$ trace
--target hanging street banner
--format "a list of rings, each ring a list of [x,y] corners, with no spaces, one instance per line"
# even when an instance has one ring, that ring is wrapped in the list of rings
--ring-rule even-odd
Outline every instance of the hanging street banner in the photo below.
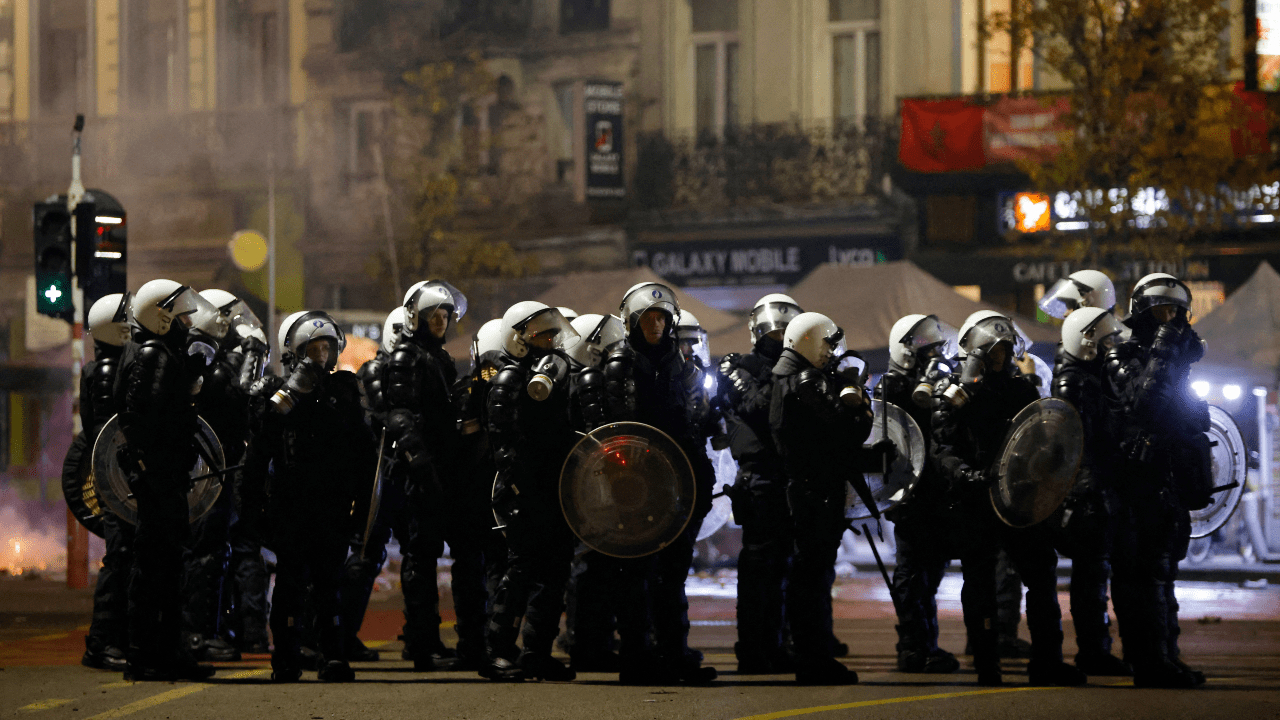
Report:
[[[584,86],[584,102],[586,138],[586,196],[590,198],[624,198],[625,186],[623,175],[623,84],[613,82],[586,82]]]
[[[1060,138],[1068,129],[1064,121],[1070,110],[1070,100],[1066,97],[1013,97],[1006,96],[998,99],[983,110],[986,141],[986,158],[988,163],[1030,161],[1041,163],[1053,160],[1060,152]]]

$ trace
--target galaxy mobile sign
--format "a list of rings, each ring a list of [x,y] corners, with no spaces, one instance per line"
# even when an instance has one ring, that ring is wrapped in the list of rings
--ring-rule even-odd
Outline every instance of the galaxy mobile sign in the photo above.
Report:
[[[623,164],[622,148],[623,144],[622,124],[623,116],[623,87],[621,83],[603,82],[589,82],[584,84],[585,126],[587,133],[586,172],[586,196],[596,198],[622,198],[625,194],[622,170]]]

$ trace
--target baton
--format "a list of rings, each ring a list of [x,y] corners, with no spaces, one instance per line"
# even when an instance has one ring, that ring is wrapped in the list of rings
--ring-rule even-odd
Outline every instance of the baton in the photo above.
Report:
[[[880,555],[867,525],[863,522],[863,529],[879,569],[888,589],[893,604],[895,608],[895,613],[900,616],[899,603],[897,598],[885,565]]]
[[[368,542],[379,508],[379,490],[382,473],[386,433],[385,425],[381,433],[374,481],[371,491],[370,501],[371,505],[368,518],[361,541],[361,548],[360,559],[365,560]]]

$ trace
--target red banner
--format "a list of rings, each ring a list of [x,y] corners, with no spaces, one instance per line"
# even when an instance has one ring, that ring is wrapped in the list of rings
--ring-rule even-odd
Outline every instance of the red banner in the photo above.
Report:
[[[983,108],[964,99],[932,100],[903,99],[902,104],[902,129],[898,159],[905,168],[921,172],[938,172],[981,168],[986,162],[983,139]]]
[[[1025,161],[1041,163],[1053,160],[1059,152],[1061,134],[1069,131],[1065,119],[1070,111],[1070,100],[1065,97],[1020,97],[1001,97],[985,109],[984,119],[986,138],[986,160],[991,163]]]
[[[1237,126],[1231,130],[1231,139],[1234,155],[1240,157],[1269,152],[1267,104],[1266,98],[1261,92],[1245,91],[1243,82],[1237,82],[1234,87],[1236,102]]]

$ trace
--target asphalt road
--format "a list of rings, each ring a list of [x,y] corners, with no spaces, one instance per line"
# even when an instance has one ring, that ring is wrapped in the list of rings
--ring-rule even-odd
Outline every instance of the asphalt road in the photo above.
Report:
[[[722,674],[708,687],[622,687],[611,674],[583,674],[573,683],[493,684],[470,673],[418,673],[400,658],[396,634],[401,599],[395,591],[377,593],[362,636],[383,651],[384,661],[356,665],[356,683],[321,685],[309,673],[302,683],[286,686],[270,685],[267,655],[221,665],[216,676],[205,683],[124,683],[118,675],[78,666],[91,600],[86,592],[69,591],[52,581],[0,580],[0,717],[61,718],[203,718],[332,720],[342,718],[583,718],[594,720],[641,718],[902,718],[938,717],[989,720],[1006,717],[1093,718],[1280,718],[1280,587],[1245,588],[1225,583],[1195,583],[1180,589],[1183,655],[1211,678],[1204,688],[1177,691],[1133,689],[1124,678],[1092,678],[1087,687],[1063,689],[1028,688],[1024,661],[1006,662],[1006,688],[978,688],[966,657],[960,672],[945,676],[906,675],[895,671],[893,614],[878,578],[864,577],[842,582],[835,595],[836,632],[852,649],[845,662],[862,677],[858,686],[834,688],[796,687],[788,676],[737,676],[731,648],[735,636],[733,587],[712,581],[691,581],[693,628],[691,641]],[[956,652],[963,648],[963,632],[958,613],[958,582],[949,576],[940,594],[942,645]],[[1066,652],[1075,653],[1069,624]]]

